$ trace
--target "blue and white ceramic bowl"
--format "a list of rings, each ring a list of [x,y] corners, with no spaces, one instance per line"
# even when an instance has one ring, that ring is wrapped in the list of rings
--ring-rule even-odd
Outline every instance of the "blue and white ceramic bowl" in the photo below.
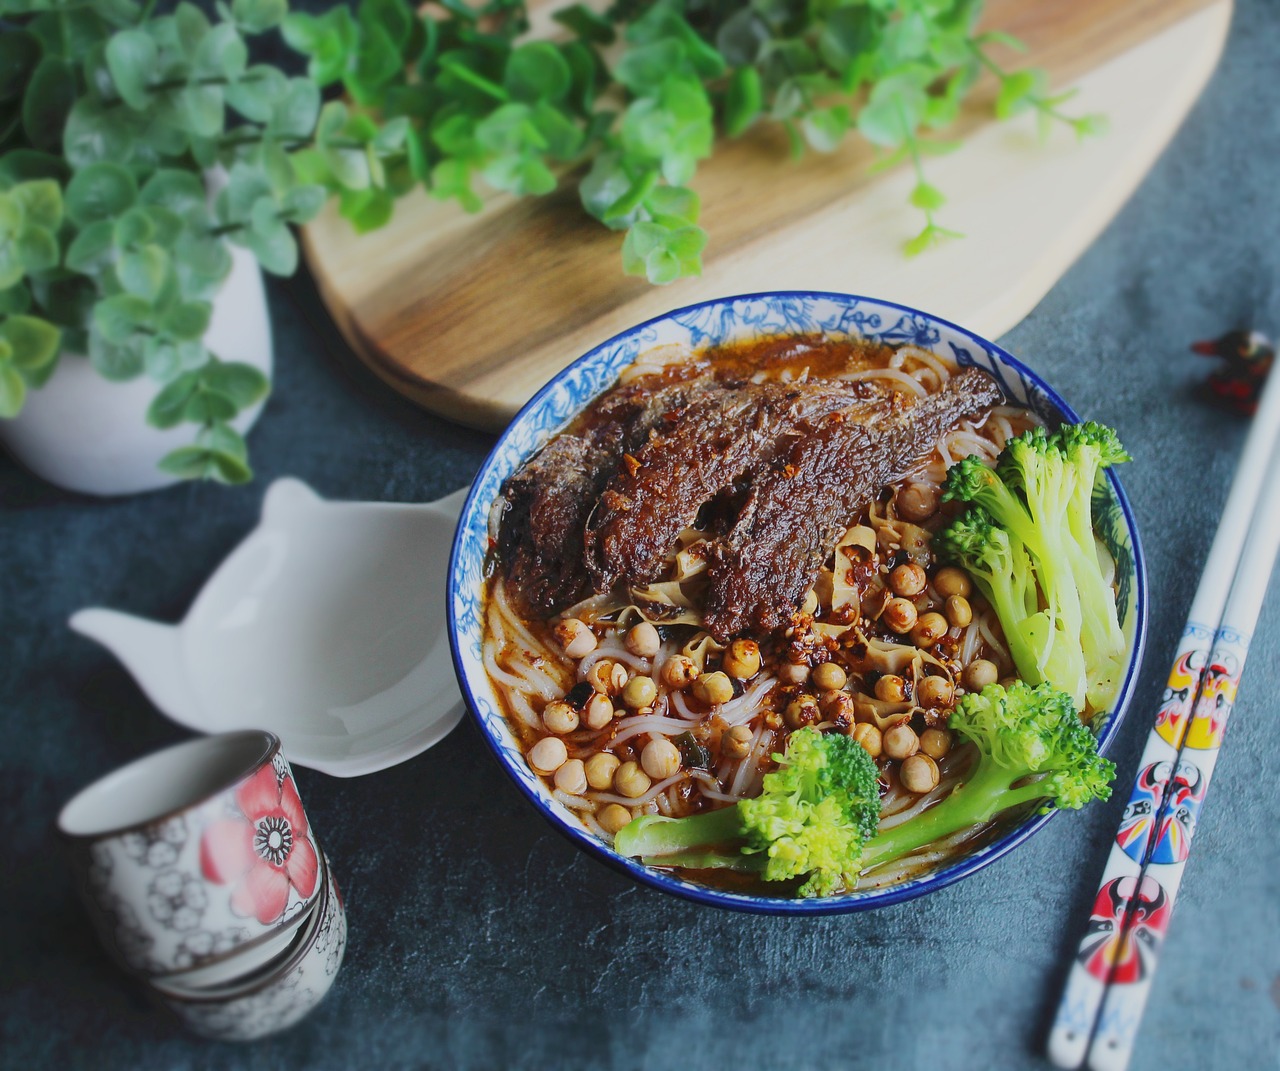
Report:
[[[653,347],[675,343],[692,349],[786,333],[822,333],[921,346],[993,374],[1011,401],[1028,407],[1050,424],[1079,421],[1077,415],[1042,379],[1003,349],[956,325],[911,308],[864,297],[819,292],[776,292],[721,299],[683,308],[625,331],[585,354],[551,380],[515,417],[481,468],[463,508],[450,562],[449,621],[454,662],[461,689],[484,737],[507,774],[553,826],[590,853],[646,884],[706,904],[762,913],[811,915],[852,911],[899,902],[936,890],[975,872],[1016,847],[1048,822],[1054,814],[1033,816],[970,855],[905,883],[823,899],[793,900],[723,891],[683,880],[620,855],[589,832],[530,769],[503,715],[481,659],[481,605],[485,558],[489,550],[488,515],[503,482],[599,394],[613,385],[622,369]],[[1147,597],[1145,568],[1133,514],[1118,480],[1111,472],[1095,494],[1096,529],[1117,563],[1121,620],[1128,643],[1126,670],[1112,710],[1094,720],[1102,750],[1111,743],[1135,686],[1145,633]]]

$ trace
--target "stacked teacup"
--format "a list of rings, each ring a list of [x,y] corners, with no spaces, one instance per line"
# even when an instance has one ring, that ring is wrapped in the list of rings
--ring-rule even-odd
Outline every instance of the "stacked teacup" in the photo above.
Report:
[[[286,1028],[305,1016],[326,995],[341,963],[347,938],[343,903],[326,859],[310,827],[277,736],[254,730],[200,738],[157,752],[117,770],[82,791],[63,807],[57,825],[68,847],[80,892],[107,951],[126,971],[143,980],[190,1029],[206,1037],[249,1041]]]

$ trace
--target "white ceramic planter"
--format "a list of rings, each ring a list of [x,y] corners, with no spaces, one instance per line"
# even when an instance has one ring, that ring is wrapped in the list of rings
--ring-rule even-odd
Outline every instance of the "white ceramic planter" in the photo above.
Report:
[[[145,376],[123,383],[103,379],[82,356],[64,353],[53,376],[41,389],[29,391],[22,413],[10,420],[0,420],[0,439],[16,459],[38,476],[64,489],[102,496],[129,494],[168,486],[178,480],[157,468],[158,461],[173,449],[193,442],[195,426],[188,424],[161,431],[147,424],[145,414],[161,386]],[[261,271],[254,256],[248,250],[232,245],[233,268],[213,300],[212,315],[205,338],[209,348],[223,360],[247,363],[270,376],[273,360],[271,335]],[[243,435],[261,411],[261,402],[240,414],[232,424]]]

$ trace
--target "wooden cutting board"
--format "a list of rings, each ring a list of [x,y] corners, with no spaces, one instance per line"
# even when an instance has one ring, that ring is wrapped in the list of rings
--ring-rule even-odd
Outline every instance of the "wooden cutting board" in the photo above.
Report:
[[[951,198],[938,220],[968,235],[908,261],[900,246],[921,224],[905,202],[914,179],[905,169],[868,176],[873,150],[855,137],[836,153],[790,161],[782,132],[767,126],[720,145],[694,178],[709,236],[703,276],[659,288],[621,273],[620,238],[583,214],[572,187],[535,200],[492,194],[478,216],[415,192],[399,203],[390,226],[360,237],[330,208],[304,230],[304,248],[324,299],[346,339],[366,363],[393,388],[429,410],[476,427],[498,430],[551,375],[591,347],[632,324],[707,298],[771,289],[824,289],[866,294],[920,307],[994,338],[1014,326],[1055,283],[1122,205],[1172,136],[1215,67],[1230,19],[1231,0],[989,0],[984,23],[1022,37],[1030,51],[1017,62],[1045,67],[1055,86],[1079,88],[1070,111],[1107,113],[1110,133],[1080,144],[1064,129],[1040,144],[1030,115],[1001,125],[989,120],[994,83],[981,83],[956,129],[968,137],[961,151],[929,161],[929,178]]]

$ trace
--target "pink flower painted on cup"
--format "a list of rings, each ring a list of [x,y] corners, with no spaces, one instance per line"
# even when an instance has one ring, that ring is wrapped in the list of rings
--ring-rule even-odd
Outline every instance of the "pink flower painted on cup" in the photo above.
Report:
[[[308,835],[308,823],[291,775],[278,779],[276,769],[267,764],[236,790],[236,801],[244,817],[216,820],[205,829],[201,844],[201,867],[206,878],[216,883],[234,885],[231,902],[232,910],[242,916],[253,916],[264,926],[282,917],[293,888],[305,899],[314,893],[318,872],[318,857]]]

